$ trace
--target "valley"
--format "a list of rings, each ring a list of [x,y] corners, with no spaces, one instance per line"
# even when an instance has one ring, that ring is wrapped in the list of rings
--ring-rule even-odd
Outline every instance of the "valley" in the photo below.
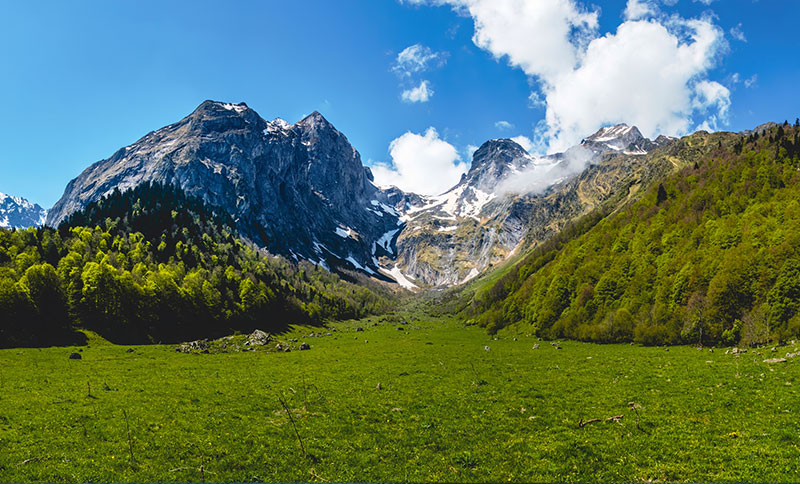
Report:
[[[177,482],[372,481],[377,482],[730,481],[792,481],[797,479],[798,429],[797,401],[800,378],[795,357],[782,364],[763,361],[799,351],[797,345],[755,349],[736,355],[723,348],[651,347],[623,344],[601,345],[567,341],[542,341],[528,334],[507,332],[491,337],[483,330],[446,317],[435,317],[414,306],[390,315],[330,324],[327,328],[294,326],[271,341],[308,342],[309,351],[190,354],[175,352],[175,345],[119,346],[89,333],[88,346],[0,350],[0,476],[4,482],[57,481]],[[81,360],[68,359],[69,352],[80,352]]]

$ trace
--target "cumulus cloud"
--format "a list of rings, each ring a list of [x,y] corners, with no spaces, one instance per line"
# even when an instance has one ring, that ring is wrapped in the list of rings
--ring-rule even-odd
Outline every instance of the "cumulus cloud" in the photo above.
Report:
[[[416,4],[450,5],[461,13],[471,16],[474,22],[473,43],[524,72],[536,83],[536,94],[529,101],[544,100],[546,129],[542,131],[549,152],[563,151],[603,126],[623,122],[636,125],[649,138],[659,134],[680,135],[687,133],[698,116],[706,116],[707,121],[724,122],[725,114],[719,111],[729,104],[729,93],[718,90],[713,97],[708,97],[708,73],[717,58],[726,48],[724,34],[711,18],[688,19],[661,14],[653,0],[628,0],[621,23],[615,31],[600,35],[598,31],[598,12],[585,9],[577,0],[553,0],[545,2],[520,0],[406,0]]]
[[[495,127],[500,130],[510,130],[514,128],[514,125],[507,121],[502,120],[495,122]]]
[[[646,0],[629,0],[626,5],[623,15],[626,20],[636,20],[653,15],[657,12],[657,6],[651,2]]]
[[[468,165],[462,161],[455,147],[440,138],[435,128],[431,127],[423,134],[408,132],[391,142],[389,149],[392,160],[391,166],[385,163],[373,163],[372,170],[376,184],[383,186],[393,185],[405,191],[426,195],[437,195],[457,184],[462,174],[467,171]]]
[[[395,62],[392,67],[392,71],[402,77],[409,77],[415,74],[423,72],[433,67],[441,67],[446,61],[446,54],[439,52],[435,52],[429,47],[419,44],[414,44],[401,51],[397,56]]]
[[[401,94],[401,98],[404,102],[413,103],[422,103],[427,102],[434,93],[434,92],[430,87],[429,81],[423,80],[418,86],[404,91]]]
[[[526,151],[531,152],[534,147],[532,140],[525,136],[522,135],[510,138],[513,142],[514,141],[526,150]]]

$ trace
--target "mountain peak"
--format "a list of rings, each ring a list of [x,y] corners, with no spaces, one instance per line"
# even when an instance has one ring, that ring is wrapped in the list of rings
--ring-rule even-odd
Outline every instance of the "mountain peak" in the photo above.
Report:
[[[592,135],[586,138],[584,141],[605,142],[626,138],[636,139],[643,138],[643,136],[636,126],[630,126],[624,123],[620,123],[613,126],[607,126],[602,128]]]
[[[38,205],[30,202],[23,198],[0,193],[0,228],[24,228],[43,225],[48,212]]]
[[[332,127],[332,125],[319,111],[315,110],[310,114],[296,124],[303,126],[316,127]]]
[[[239,114],[251,109],[244,102],[236,103],[228,103],[210,100],[206,100],[198,106],[193,113],[223,112],[228,111],[232,111]]]
[[[470,172],[479,169],[487,163],[502,164],[511,164],[516,160],[522,158],[529,158],[530,156],[524,148],[516,142],[510,139],[492,139],[482,144],[475,152],[473,156]]]

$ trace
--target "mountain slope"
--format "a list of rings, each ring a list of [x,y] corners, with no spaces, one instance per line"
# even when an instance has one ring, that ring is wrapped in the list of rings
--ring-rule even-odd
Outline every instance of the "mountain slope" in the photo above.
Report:
[[[116,191],[73,215],[56,230],[47,227],[13,232],[0,229],[0,347],[71,343],[76,327],[88,328],[118,343],[174,342],[221,336],[237,331],[248,332],[256,328],[276,333],[295,323],[319,323],[326,320],[356,318],[387,309],[391,303],[388,292],[347,283],[328,271],[308,263],[291,264],[283,258],[271,256],[248,245],[238,237],[233,220],[224,211],[210,207],[200,199],[186,196],[178,187],[147,182],[125,192]]]
[[[0,228],[24,228],[44,225],[47,214],[47,210],[20,197],[15,197],[0,193]]]
[[[205,101],[190,115],[178,122],[151,133],[107,159],[95,163],[68,184],[64,194],[48,215],[47,224],[55,227],[69,215],[117,189],[124,190],[148,182],[177,185],[187,194],[229,212],[242,234],[273,253],[316,262],[328,267],[337,266],[379,274],[376,258],[384,255],[391,242],[383,243],[386,235],[400,227],[399,215],[389,205],[389,197],[371,183],[371,174],[361,163],[359,154],[342,134],[317,112],[292,125],[282,120],[266,121],[246,105]]]
[[[768,129],[762,136],[699,132],[667,148],[685,147],[684,152],[667,155],[670,161],[680,162],[684,167],[659,183],[653,183],[641,198],[597,222],[598,218],[537,248],[497,282],[474,296],[469,312],[492,332],[506,326],[548,337],[564,337],[598,341],[637,341],[648,344],[687,342],[759,343],[772,338],[780,340],[800,334],[800,204],[800,141],[800,129],[787,126]]]
[[[520,248],[544,240],[555,233],[568,222],[589,211],[611,196],[653,176],[663,176],[665,171],[654,172],[652,157],[644,156],[676,142],[673,138],[661,137],[655,142],[643,137],[637,128],[621,124],[602,129],[566,152],[537,158],[532,156],[513,140],[489,140],[475,152],[470,170],[455,187],[440,196],[424,198],[420,205],[407,208],[402,215],[406,225],[397,239],[398,269],[414,280],[432,286],[450,286],[465,282],[517,252]]]

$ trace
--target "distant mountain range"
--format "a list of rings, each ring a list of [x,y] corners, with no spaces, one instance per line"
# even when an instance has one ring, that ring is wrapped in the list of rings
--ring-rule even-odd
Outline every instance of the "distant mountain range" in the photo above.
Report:
[[[47,216],[47,211],[37,204],[32,203],[23,198],[0,193],[0,228],[13,228],[17,229],[43,225]]]
[[[186,193],[230,214],[242,236],[271,252],[296,260],[307,260],[333,270],[353,270],[409,288],[449,286],[465,282],[490,267],[558,232],[565,224],[614,196],[632,196],[637,185],[658,175],[666,168],[651,169],[650,157],[664,155],[677,139],[663,136],[650,141],[635,127],[622,124],[603,128],[567,151],[542,157],[533,156],[511,139],[488,140],[474,154],[470,169],[454,187],[440,196],[422,196],[391,187],[376,187],[370,169],[362,165],[360,155],[344,136],[317,111],[292,125],[281,119],[266,121],[246,105],[206,101],[186,118],[149,134],[89,167],[68,184],[62,197],[46,215],[46,224],[56,227],[71,214],[113,192],[152,182],[178,186]]]

